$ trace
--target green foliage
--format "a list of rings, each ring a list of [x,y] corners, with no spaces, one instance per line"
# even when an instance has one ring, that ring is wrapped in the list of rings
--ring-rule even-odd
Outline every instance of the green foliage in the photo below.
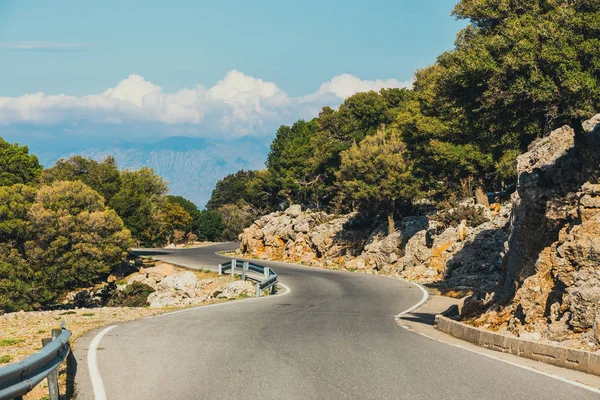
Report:
[[[485,215],[481,207],[463,205],[458,206],[435,214],[429,217],[440,224],[440,230],[444,230],[450,227],[456,227],[464,220],[466,221],[466,225],[472,227],[476,227],[484,223],[489,222],[489,220]]]
[[[221,214],[214,210],[202,210],[196,220],[197,228],[196,233],[200,241],[219,241],[223,236],[225,228]]]
[[[518,150],[508,150],[499,159],[496,164],[496,169],[498,177],[502,182],[506,183],[515,182],[517,178],[517,164],[516,160],[520,153]]]
[[[139,170],[135,171],[126,170],[121,172],[121,185],[119,191],[114,195],[109,204],[123,220],[127,228],[131,231],[133,236],[137,239],[140,245],[147,246],[155,245],[154,241],[157,237],[155,225],[155,219],[158,218],[158,209],[163,202],[163,198],[167,191],[167,186],[165,182],[149,168],[144,167]],[[159,239],[163,241],[164,237]]]
[[[22,342],[23,340],[24,339],[16,338],[11,338],[7,339],[4,339],[0,340],[0,347],[2,347],[11,346]]]
[[[357,202],[359,209],[364,208],[382,207],[387,211],[390,234],[394,231],[394,214],[398,202],[409,202],[418,194],[418,188],[411,172],[411,163],[406,154],[406,147],[397,132],[393,131],[387,134],[382,130],[376,135],[367,137],[357,145],[355,144],[341,154],[341,164],[337,175],[344,194]]]
[[[268,202],[270,195],[267,191],[269,190],[268,176],[261,171],[247,171],[241,170],[234,174],[231,174],[218,181],[209,201],[207,203],[206,208],[215,210],[226,204],[232,204],[242,200],[247,203],[258,209],[268,206]]]
[[[306,178],[310,176],[309,170],[310,166],[307,162],[312,155],[313,151],[311,140],[317,128],[315,121],[307,122],[301,120],[294,123],[291,127],[285,126],[281,126],[278,130],[275,138],[271,146],[271,151],[268,156],[267,163],[267,167],[276,180],[276,184],[279,189],[278,195],[289,203],[298,202],[296,201],[306,202],[309,192],[309,183]]]
[[[266,183],[271,186],[265,192],[277,195],[270,197],[271,209],[277,209],[284,205],[298,203],[310,208],[339,208],[336,186],[336,172],[339,168],[341,160],[340,154],[367,136],[375,134],[380,125],[390,123],[394,120],[398,107],[411,97],[410,91],[403,89],[384,89],[378,93],[374,92],[358,93],[347,98],[337,111],[327,107],[323,108],[318,117],[309,122],[299,121],[289,127],[285,126],[280,127],[272,144],[267,164],[269,178]],[[230,203],[235,203],[236,199],[231,199]]]
[[[174,233],[179,231],[183,236],[186,230],[190,229],[192,222],[192,218],[188,212],[181,206],[177,203],[172,203],[168,201],[162,201],[153,211],[152,216],[152,223],[150,227],[150,234],[151,242],[155,245],[161,245],[172,242]]]
[[[70,182],[58,181],[49,186],[42,186],[37,192],[33,201],[18,204],[10,201],[24,195],[31,201],[32,197],[31,188],[26,189],[21,185],[2,188],[0,192],[0,208],[13,218],[2,222],[2,226],[16,227],[14,236],[3,236],[0,245],[0,309],[10,311],[35,309],[52,302],[64,291],[91,285],[101,277],[108,275],[112,268],[120,263],[124,252],[131,244],[131,236],[116,213],[104,206],[103,197],[80,181]]]
[[[428,158],[431,162],[428,170],[442,185],[442,187],[452,189],[460,185],[460,193],[462,197],[467,197],[471,196],[473,187],[472,183],[475,178],[478,181],[483,180],[483,173],[493,166],[492,155],[482,152],[475,144],[455,144],[436,140],[432,140],[427,151]]]
[[[149,295],[155,291],[152,287],[140,282],[134,282],[130,285],[128,285],[122,290],[115,290],[107,305],[110,307],[144,307],[148,306],[147,300]]]
[[[587,118],[600,108],[600,64],[597,56],[600,51],[600,2],[587,0],[557,1],[461,0],[453,11],[456,17],[470,20],[471,24],[460,33],[456,42],[456,49],[441,55],[438,62],[445,70],[439,94],[465,114],[474,131],[478,132],[480,147],[493,153],[498,159],[505,150],[514,149],[524,150],[531,140],[562,125]]]
[[[181,196],[168,195],[165,200],[170,203],[177,204],[183,208],[190,216],[192,220],[191,224],[187,227],[186,231],[194,231],[197,229],[196,222],[200,212],[195,204]]]
[[[36,180],[42,172],[42,168],[36,156],[30,155],[27,147],[16,144],[11,144],[0,138],[0,186],[10,186],[16,184],[27,184]]]
[[[4,364],[8,363],[12,360],[12,356],[7,354],[5,355],[0,356],[0,364]]]
[[[244,230],[242,229],[249,227],[252,223],[259,215],[253,207],[241,200],[234,204],[226,204],[220,207],[217,211],[221,216],[224,227],[222,238],[225,240],[237,240],[238,235]]]
[[[57,181],[71,181],[80,180],[103,196],[107,204],[111,201],[112,197],[119,191],[121,184],[121,176],[115,161],[114,157],[110,156],[106,158],[101,162],[79,156],[75,156],[65,160],[59,160],[54,167],[45,170],[42,174],[42,182],[48,184]]]
[[[12,245],[22,245],[28,237],[29,231],[29,224],[27,214],[35,199],[37,189],[21,184],[17,184],[13,186],[0,186],[0,243],[9,243]]]

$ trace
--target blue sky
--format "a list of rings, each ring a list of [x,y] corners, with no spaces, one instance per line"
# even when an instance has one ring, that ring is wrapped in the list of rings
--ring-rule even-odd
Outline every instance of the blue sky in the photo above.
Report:
[[[0,0],[0,132],[19,132],[24,140],[44,126],[59,136],[63,127],[96,136],[100,132],[110,135],[110,126],[131,126],[132,133],[138,124],[156,124],[156,135],[187,134],[192,136],[266,134],[279,124],[313,116],[323,104],[338,105],[345,96],[359,90],[408,86],[415,70],[433,63],[438,54],[451,48],[456,34],[466,23],[449,16],[456,0],[335,1],[243,1],[237,0],[203,1],[176,0],[166,1],[74,1]],[[41,92],[45,95],[27,96]]]

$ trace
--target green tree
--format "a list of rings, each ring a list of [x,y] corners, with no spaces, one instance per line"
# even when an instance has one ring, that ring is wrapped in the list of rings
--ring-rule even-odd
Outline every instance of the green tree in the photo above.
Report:
[[[182,230],[187,232],[194,231],[198,230],[198,220],[200,212],[195,204],[181,196],[167,195],[166,200],[170,203],[177,204],[183,208],[190,216],[192,220],[190,224]]]
[[[135,171],[126,170],[121,172],[121,185],[119,191],[114,195],[109,204],[123,220],[126,226],[141,245],[148,246],[155,245],[154,240],[156,236],[155,222],[154,218],[159,208],[168,189],[166,183],[149,168],[144,167],[139,170]]]
[[[206,208],[215,210],[227,204],[233,204],[240,200],[244,200],[246,203],[251,204],[258,203],[258,200],[251,197],[248,193],[247,189],[249,184],[256,177],[256,171],[247,171],[241,170],[233,174],[228,175],[219,181],[218,181],[210,197],[210,200],[206,204]],[[261,203],[256,205],[260,207]]]
[[[106,203],[109,203],[114,195],[120,190],[121,182],[121,176],[115,160],[112,156],[107,157],[101,162],[79,156],[75,156],[65,160],[59,160],[54,167],[45,170],[42,174],[42,183],[49,184],[56,181],[72,181],[79,180],[95,190],[104,197]]]
[[[210,241],[212,242],[221,240],[225,229],[222,216],[219,212],[210,209],[201,211],[196,222],[198,227],[196,231],[199,240],[204,241]]]
[[[36,156],[30,155],[27,147],[16,144],[11,144],[0,138],[0,186],[10,186],[14,184],[27,184],[32,182],[38,178],[42,171],[42,167],[39,162]]]
[[[406,152],[406,147],[397,131],[393,130],[386,134],[383,128],[378,134],[367,137],[341,154],[342,161],[337,175],[344,193],[353,200],[358,202],[359,209],[380,207],[386,210],[389,234],[395,232],[394,216],[399,202],[411,202],[418,193],[416,181],[411,172],[411,162]]]
[[[253,207],[241,200],[234,204],[225,204],[216,211],[221,215],[224,226],[224,230],[222,236],[224,240],[237,240],[238,235],[246,228],[252,224],[252,223],[259,215]]]
[[[31,192],[19,185],[0,191],[0,203],[8,209],[13,221],[3,221],[10,226],[26,225],[27,235],[13,237],[0,243],[0,309],[7,311],[36,308],[53,302],[65,291],[80,287],[90,286],[100,278],[110,273],[111,269],[120,263],[124,253],[131,244],[131,235],[115,212],[105,207],[103,199],[98,193],[81,182],[58,182],[39,188],[32,203],[18,204],[9,200],[21,197],[30,199]],[[28,208],[25,220],[23,206]]]
[[[430,152],[429,159],[432,161],[430,169],[431,173],[441,182],[443,187],[451,187],[452,184],[459,183],[460,187],[460,193],[462,197],[469,197],[473,195],[474,188],[483,186],[483,182],[484,178],[483,173],[494,166],[491,154],[482,152],[475,144],[455,144],[436,140],[432,140],[428,151]]]
[[[485,151],[492,151],[497,161],[507,149],[525,150],[531,140],[569,122],[578,133],[582,133],[581,121],[593,115],[600,107],[600,64],[597,60],[600,49],[600,2],[587,0],[562,1],[462,0],[457,5],[453,13],[456,17],[469,20],[471,24],[459,34],[455,50],[442,54],[437,61],[446,71],[439,87],[441,96],[466,116],[470,128],[477,134],[473,142]]]
[[[267,167],[275,180],[279,190],[278,195],[290,204],[297,202],[306,204],[310,196],[311,187],[313,178],[308,170],[310,157],[313,153],[313,149],[311,145],[311,139],[317,128],[315,121],[307,122],[301,120],[294,123],[291,127],[285,126],[281,126],[277,132],[267,159]]]
[[[181,206],[177,203],[172,203],[165,200],[160,203],[153,211],[152,216],[152,224],[150,228],[152,242],[154,246],[172,242],[175,231],[185,232],[190,227],[192,222],[192,218],[188,212]]]
[[[26,240],[29,236],[29,223],[27,214],[35,199],[37,190],[33,187],[21,184],[17,184],[12,186],[0,186],[0,243],[5,243],[23,250],[23,246]]]

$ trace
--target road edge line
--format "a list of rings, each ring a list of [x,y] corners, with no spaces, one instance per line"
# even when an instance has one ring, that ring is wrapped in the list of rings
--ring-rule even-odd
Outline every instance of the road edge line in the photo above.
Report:
[[[414,285],[418,287],[422,292],[423,296],[419,302],[407,309],[401,312],[394,317],[395,320],[397,320],[404,315],[413,311],[417,309],[423,305],[429,298],[429,293],[422,285],[399,278],[395,278],[406,283],[410,285]]]
[[[395,320],[399,326],[411,332],[443,344],[448,345],[504,363],[513,366],[540,374],[553,379],[596,393],[600,394],[600,389],[582,383],[577,381],[566,378],[547,372],[543,371],[524,365],[497,357],[482,350],[488,350],[475,345],[472,345],[477,348],[473,349],[455,343],[451,343],[428,335],[424,333],[413,330],[408,326],[401,323],[401,317],[421,307],[429,298],[429,294],[425,288],[418,284],[398,278],[403,281],[417,286],[423,291],[424,295],[422,299],[415,305],[395,316]],[[462,341],[469,345],[470,343],[461,339],[455,338]]]
[[[523,369],[540,374],[553,379],[596,393],[600,394],[600,389],[582,383],[577,381],[566,378],[547,372],[539,370],[535,368],[513,362],[478,350],[481,349],[486,350],[475,345],[476,349],[472,349],[459,345],[461,344],[452,343],[430,336],[424,333],[415,331],[404,325],[399,325],[403,328],[411,332],[427,338],[436,342],[451,346],[498,361]]]
[[[118,325],[112,325],[104,329],[96,335],[90,344],[87,357],[88,370],[92,385],[95,400],[106,400],[106,393],[98,366],[97,361],[97,349],[101,340],[110,330],[114,329]]]

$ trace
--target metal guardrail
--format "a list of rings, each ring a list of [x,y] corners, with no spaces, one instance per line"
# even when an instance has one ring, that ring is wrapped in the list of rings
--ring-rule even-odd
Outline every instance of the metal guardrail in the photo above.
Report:
[[[262,291],[270,289],[272,294],[274,293],[278,275],[273,270],[268,267],[264,267],[247,261],[233,259],[223,264],[219,264],[219,275],[220,275],[229,270],[232,276],[236,275],[236,270],[239,269],[242,276],[242,280],[251,280],[256,282],[256,296],[258,297]],[[251,275],[248,273],[256,273],[258,276]]]
[[[66,359],[70,352],[69,338],[71,337],[71,332],[64,327],[61,329],[56,329],[52,330],[52,338],[44,339],[42,341],[44,347],[38,352],[16,363],[0,368],[0,400],[20,399],[37,385],[47,378],[50,396],[50,400],[59,400],[58,375],[58,366]]]

